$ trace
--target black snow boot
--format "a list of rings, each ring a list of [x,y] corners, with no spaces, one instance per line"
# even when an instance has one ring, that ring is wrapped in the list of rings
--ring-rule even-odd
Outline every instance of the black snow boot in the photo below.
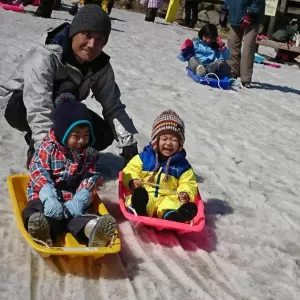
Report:
[[[132,205],[130,206],[135,209],[136,213],[140,216],[148,216],[146,208],[149,200],[149,196],[148,193],[145,188],[141,187],[139,187],[134,190],[133,189],[131,200]]]
[[[195,203],[193,202],[183,203],[177,210],[171,210],[164,213],[163,219],[171,221],[179,222],[183,223],[189,221],[190,221],[197,215],[198,209]]]

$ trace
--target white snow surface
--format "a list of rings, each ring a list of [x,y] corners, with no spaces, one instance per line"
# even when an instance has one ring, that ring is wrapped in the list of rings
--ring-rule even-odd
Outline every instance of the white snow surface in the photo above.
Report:
[[[103,153],[103,167],[106,183],[99,193],[112,215],[117,218],[122,244],[121,253],[97,259],[56,257],[43,259],[33,251],[18,231],[8,192],[6,177],[11,174],[26,173],[25,162],[27,148],[22,133],[10,128],[2,115],[0,119],[1,128],[0,139],[1,146],[0,159],[1,192],[0,199],[0,299],[83,299],[144,300],[205,299],[281,300],[300,299],[300,157],[299,153],[300,103],[299,69],[283,66],[281,70],[256,64],[253,79],[256,88],[227,93],[194,83],[186,74],[185,64],[176,59],[180,44],[187,38],[191,38],[196,32],[173,25],[167,25],[164,20],[158,18],[154,24],[143,21],[145,15],[114,9],[111,16],[113,30],[105,50],[109,54],[122,95],[122,99],[139,132],[138,138],[140,151],[149,142],[152,122],[157,115],[165,109],[172,108],[182,116],[186,125],[186,148],[189,160],[198,176],[199,188],[205,203],[207,223],[203,232],[180,236],[168,231],[158,232],[151,228],[134,226],[123,217],[118,207],[117,175],[122,165],[122,159],[118,157],[115,144]],[[54,11],[51,19],[44,19],[0,9],[0,33],[1,41],[0,80],[4,81],[11,74],[23,55],[36,44],[42,32],[51,26],[55,27],[72,18],[66,11]],[[87,104],[95,110],[102,108],[91,98]]]

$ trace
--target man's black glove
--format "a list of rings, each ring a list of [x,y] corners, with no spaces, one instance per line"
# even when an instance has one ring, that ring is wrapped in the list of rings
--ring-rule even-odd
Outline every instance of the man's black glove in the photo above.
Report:
[[[219,22],[220,26],[223,28],[227,27],[228,21],[228,9],[222,8],[220,15]]]
[[[130,145],[132,146],[127,146],[123,148],[123,150],[121,154],[122,158],[123,156],[126,162],[125,164],[127,165],[127,164],[134,156],[138,154],[138,150],[137,145]]]

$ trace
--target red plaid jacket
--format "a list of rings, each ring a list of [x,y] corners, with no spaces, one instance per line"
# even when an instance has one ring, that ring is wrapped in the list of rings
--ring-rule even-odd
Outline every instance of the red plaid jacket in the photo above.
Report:
[[[60,200],[65,201],[72,199],[75,193],[81,189],[87,189],[91,191],[95,186],[99,184],[101,180],[100,169],[100,155],[98,151],[90,147],[88,148],[81,154],[69,150],[57,142],[53,129],[51,129],[49,133],[44,139],[43,143],[37,148],[32,159],[29,167],[30,175],[30,180],[27,187],[28,201],[39,199],[39,194],[40,190],[46,183],[56,188]]]

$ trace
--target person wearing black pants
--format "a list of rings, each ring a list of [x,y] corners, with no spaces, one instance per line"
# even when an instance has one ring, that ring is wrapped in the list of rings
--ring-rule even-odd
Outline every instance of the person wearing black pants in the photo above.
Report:
[[[198,18],[198,10],[199,0],[186,0],[185,5],[185,25],[190,28],[194,28],[197,22]]]

